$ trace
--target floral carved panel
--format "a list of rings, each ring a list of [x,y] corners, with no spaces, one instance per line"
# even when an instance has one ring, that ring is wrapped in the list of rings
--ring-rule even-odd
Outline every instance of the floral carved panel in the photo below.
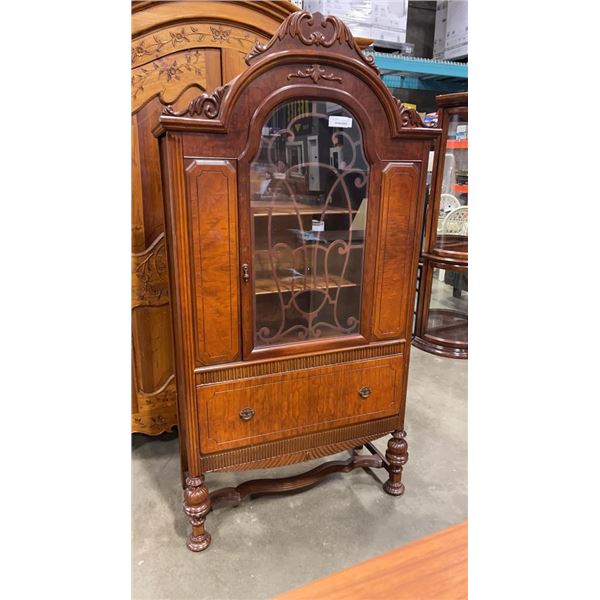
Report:
[[[202,50],[198,49],[178,52],[162,58],[157,59],[143,66],[133,69],[131,77],[132,91],[132,111],[136,111],[152,97],[158,95],[162,103],[167,104],[173,103],[183,91],[192,85],[205,89],[206,85],[206,57]]]
[[[132,42],[131,53],[132,68],[136,68],[160,58],[182,50],[207,47],[218,48],[230,48],[238,51],[246,55],[258,41],[264,41],[264,38],[239,28],[222,25],[198,23],[192,23],[160,30],[138,38]]]

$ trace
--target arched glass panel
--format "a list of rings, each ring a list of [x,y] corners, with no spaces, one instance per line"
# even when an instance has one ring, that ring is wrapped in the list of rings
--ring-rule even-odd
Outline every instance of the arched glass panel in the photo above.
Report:
[[[316,100],[286,102],[271,113],[262,127],[260,150],[250,166],[255,323],[255,348],[357,334],[359,329],[367,208],[368,166],[363,153],[361,130],[355,118],[347,109],[333,102]]]

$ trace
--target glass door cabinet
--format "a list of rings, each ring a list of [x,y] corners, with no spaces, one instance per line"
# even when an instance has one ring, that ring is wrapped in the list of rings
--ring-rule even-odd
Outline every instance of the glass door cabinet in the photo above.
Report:
[[[428,352],[452,358],[468,358],[468,93],[458,93],[438,96],[439,120],[443,135],[440,145],[441,151],[436,152],[433,168],[433,174],[425,223],[425,231],[421,261],[421,272],[413,344]]]
[[[245,59],[250,68],[224,86],[199,95],[183,111],[167,107],[155,132],[160,141],[174,338],[185,512],[193,528],[187,546],[197,552],[208,547],[211,538],[204,526],[206,515],[216,503],[258,494],[304,489],[328,474],[360,468],[381,468],[388,471],[382,489],[393,496],[403,495],[402,469],[408,458],[404,418],[415,288],[429,149],[442,130],[425,128],[418,114],[394,99],[383,83],[372,59],[363,55],[347,27],[335,17],[298,11],[289,16],[268,44],[257,43]],[[281,480],[262,479],[208,493],[206,473],[269,468],[323,457],[349,450],[348,460],[328,462],[306,473]],[[371,441],[391,433],[385,455],[376,450]]]
[[[359,332],[367,208],[369,168],[363,153],[361,132],[354,114],[336,102],[313,100],[300,100],[283,103],[270,114],[262,128],[259,152],[250,165],[255,330],[254,348],[260,348],[353,335]]]

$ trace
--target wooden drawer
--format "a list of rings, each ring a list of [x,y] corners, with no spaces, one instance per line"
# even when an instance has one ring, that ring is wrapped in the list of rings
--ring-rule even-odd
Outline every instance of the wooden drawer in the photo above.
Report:
[[[397,414],[400,408],[403,356],[391,357],[253,378],[199,387],[196,394],[199,402],[201,451],[207,453],[266,442]],[[252,415],[247,421],[239,415],[245,408],[246,416]]]

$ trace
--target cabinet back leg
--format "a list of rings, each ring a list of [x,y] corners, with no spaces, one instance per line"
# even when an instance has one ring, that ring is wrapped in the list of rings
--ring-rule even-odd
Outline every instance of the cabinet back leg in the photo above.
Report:
[[[393,432],[388,444],[385,456],[388,462],[386,468],[389,474],[389,478],[383,485],[384,491],[391,495],[398,496],[404,493],[405,487],[401,480],[403,466],[408,460],[408,445],[405,439],[406,432],[397,430]]]

